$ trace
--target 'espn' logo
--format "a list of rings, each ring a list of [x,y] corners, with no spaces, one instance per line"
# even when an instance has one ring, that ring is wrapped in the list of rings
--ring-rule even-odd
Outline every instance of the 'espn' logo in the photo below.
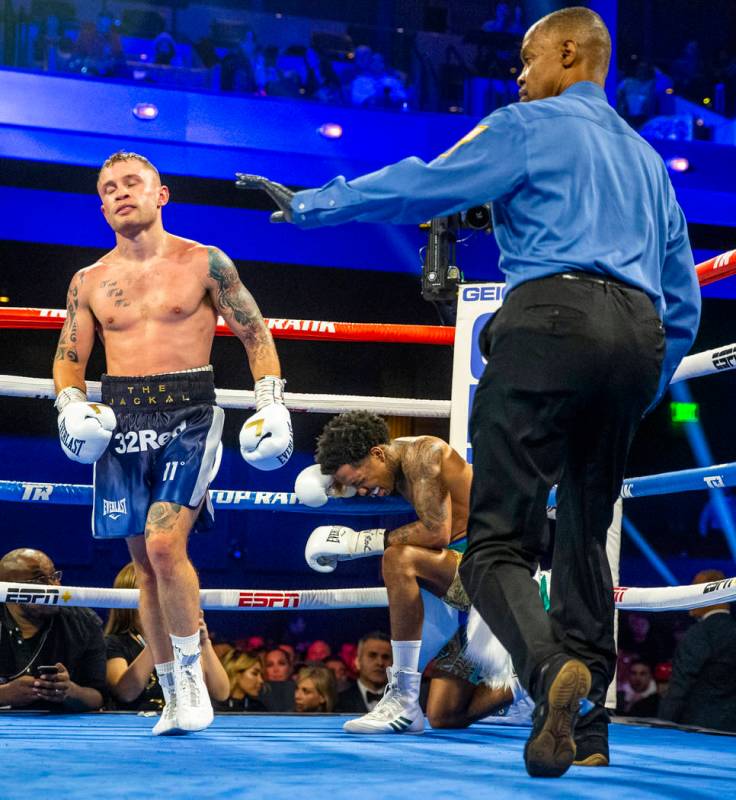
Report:
[[[46,588],[10,587],[7,592],[5,603],[30,604],[58,605],[60,593],[60,590],[56,588]]]
[[[616,587],[613,589],[614,603],[619,603],[623,601],[624,596],[628,589],[628,587]]]
[[[298,592],[273,591],[245,591],[239,593],[239,607],[258,608],[298,608],[300,599]]]

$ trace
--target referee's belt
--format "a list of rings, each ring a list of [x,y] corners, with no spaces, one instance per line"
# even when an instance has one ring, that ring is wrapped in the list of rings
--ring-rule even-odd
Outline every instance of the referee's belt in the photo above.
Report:
[[[558,273],[553,277],[569,280],[579,281],[589,283],[593,283],[605,286],[612,285],[633,290],[641,291],[635,286],[613,277],[603,277],[593,273],[585,272],[566,272],[562,273]]]
[[[216,403],[213,372],[209,370],[203,371],[176,373],[134,377],[102,375],[102,402],[116,409],[139,412],[175,409],[200,404],[212,404]]]

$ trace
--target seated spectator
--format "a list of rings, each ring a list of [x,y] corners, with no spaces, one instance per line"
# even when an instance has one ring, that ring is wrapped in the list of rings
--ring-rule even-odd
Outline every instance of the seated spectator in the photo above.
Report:
[[[223,666],[228,676],[229,686],[229,695],[225,701],[213,704],[216,711],[259,711],[264,712],[268,710],[263,700],[264,681],[261,661],[258,654],[234,650],[225,655]]]
[[[112,18],[106,14],[101,14],[96,25],[91,22],[82,23],[79,34],[73,48],[67,67],[70,71],[93,76],[106,77],[124,77],[127,72],[124,52],[119,35],[112,23]]]
[[[314,640],[309,646],[305,655],[305,660],[308,662],[324,662],[331,654],[331,647],[325,640]]]
[[[335,708],[337,695],[334,674],[324,666],[308,666],[302,668],[298,673],[294,698],[294,710],[301,713],[332,712]]]
[[[659,695],[657,691],[657,685],[653,678],[651,667],[640,659],[632,662],[629,667],[629,681],[623,685],[619,707],[619,712],[623,715],[641,717],[657,717],[659,702]]]
[[[268,682],[278,682],[287,681],[291,678],[292,668],[291,662],[288,653],[280,647],[267,651],[265,657],[265,677]]]
[[[177,57],[176,43],[173,37],[169,33],[164,31],[155,38],[153,43],[154,53],[154,64],[181,66],[181,61]]]
[[[635,74],[624,79],[619,85],[617,91],[617,111],[632,127],[638,130],[641,125],[657,113],[657,98],[654,68],[646,62],[640,61],[637,66]]]
[[[731,615],[729,604],[718,604],[692,610],[688,613],[698,621],[687,632],[675,650],[672,666],[672,675],[667,693],[661,704],[660,717],[681,724],[736,732],[736,622]],[[724,580],[724,574],[717,569],[698,572],[692,582],[698,584]]]
[[[387,670],[393,663],[390,639],[385,633],[377,631],[365,635],[359,642],[356,659],[356,665],[358,672],[357,682],[338,696],[336,710],[340,712],[363,714],[372,710],[383,696],[384,689],[388,681]]]
[[[348,670],[342,659],[337,656],[331,656],[325,660],[325,666],[332,671],[335,677],[337,690],[339,693],[349,689],[353,682],[350,677]]]
[[[525,27],[522,20],[522,9],[520,5],[514,5],[513,10],[510,3],[502,1],[496,3],[495,7],[494,18],[483,23],[482,28],[483,32],[499,32],[523,35],[525,31]]]
[[[407,93],[402,81],[394,72],[386,69],[383,56],[375,51],[372,55],[367,69],[358,73],[351,83],[351,100],[354,105],[364,107],[400,108],[407,101]]]
[[[100,619],[90,609],[78,607],[62,607],[40,603],[23,605],[7,602],[0,607],[0,705],[15,708],[44,709],[55,712],[77,712],[97,710],[102,706],[105,687],[105,647]],[[45,586],[59,586],[62,572],[56,570],[52,560],[42,551],[24,548],[11,551],[0,560],[0,581]]]
[[[173,672],[157,677],[153,655],[144,638],[139,612],[135,609],[111,609],[104,631],[107,662],[106,667],[107,683],[113,707],[119,710],[162,710],[164,703],[163,692],[158,680],[173,681]],[[204,677],[212,701],[223,701],[227,699],[229,691],[228,677],[220,662],[210,639],[203,613],[200,611],[199,633]],[[131,561],[121,569],[114,581],[114,589],[137,589],[134,565]]]
[[[672,673],[672,665],[671,661],[659,662],[655,667],[654,674],[654,678],[657,685],[657,691],[661,702],[662,698],[667,694]]]
[[[351,681],[356,680],[358,675],[356,663],[358,650],[357,644],[353,643],[343,643],[339,650],[338,655],[346,666]]]
[[[711,87],[706,72],[706,68],[697,39],[687,42],[680,56],[673,62],[671,71],[676,93],[697,101],[701,101],[704,95]]]
[[[234,91],[242,93],[256,93],[260,87],[257,77],[258,62],[262,57],[255,33],[252,29],[247,29],[242,40],[231,46],[221,63],[221,90],[226,91]]]

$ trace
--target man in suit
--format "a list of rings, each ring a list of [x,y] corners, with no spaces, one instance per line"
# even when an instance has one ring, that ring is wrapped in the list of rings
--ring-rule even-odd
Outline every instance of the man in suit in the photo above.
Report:
[[[700,621],[689,629],[675,651],[669,688],[661,704],[659,717],[683,724],[736,732],[736,623],[726,603],[691,610],[689,615]],[[695,575],[693,583],[699,584],[723,581],[726,577],[720,570],[704,570]]]
[[[349,688],[339,693],[336,712],[365,714],[374,708],[382,697],[388,678],[386,669],[393,664],[391,643],[388,635],[378,630],[364,635],[359,641],[356,662],[358,673],[357,682]]]

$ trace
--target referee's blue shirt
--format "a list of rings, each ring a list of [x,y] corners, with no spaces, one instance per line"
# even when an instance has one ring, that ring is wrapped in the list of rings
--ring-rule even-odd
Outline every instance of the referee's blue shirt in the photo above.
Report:
[[[693,343],[699,322],[701,298],[685,221],[661,157],[609,105],[602,87],[588,81],[576,83],[557,97],[506,106],[492,113],[451,149],[427,164],[414,156],[348,182],[342,175],[318,189],[297,192],[292,201],[294,223],[303,228],[337,224],[349,221],[416,223],[492,201],[494,230],[501,254],[499,264],[510,290],[524,282],[563,272],[579,271],[614,277],[647,292],[665,325],[666,351],[658,398],[663,394],[676,368]]]

